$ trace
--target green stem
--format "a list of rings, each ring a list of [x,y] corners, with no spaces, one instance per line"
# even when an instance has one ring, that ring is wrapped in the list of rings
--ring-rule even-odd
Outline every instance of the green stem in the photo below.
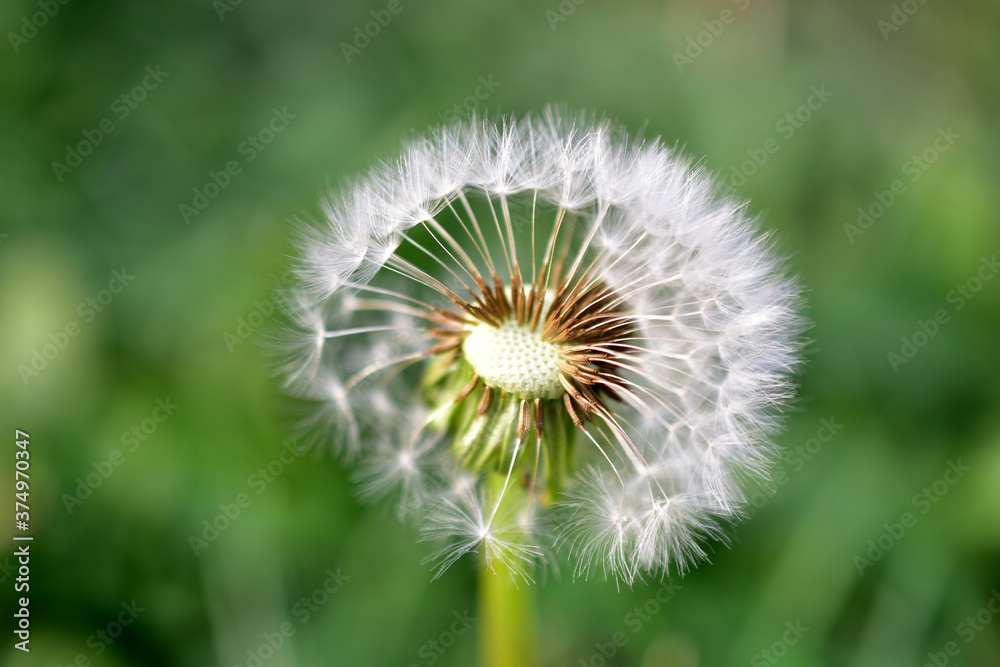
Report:
[[[510,569],[499,559],[492,559],[492,570],[485,564],[485,557],[481,563],[478,581],[479,593],[479,613],[478,622],[480,661],[481,667],[536,667],[539,663],[533,597],[529,584],[518,574]],[[504,498],[503,504],[524,502],[524,491],[511,484]],[[503,487],[505,476],[498,473],[489,473],[486,483],[496,496]]]
[[[537,656],[533,602],[530,587],[522,580],[515,583],[514,574],[501,564],[494,562],[494,572],[482,564],[479,576],[479,612],[480,664],[484,667],[533,667],[539,664]]]

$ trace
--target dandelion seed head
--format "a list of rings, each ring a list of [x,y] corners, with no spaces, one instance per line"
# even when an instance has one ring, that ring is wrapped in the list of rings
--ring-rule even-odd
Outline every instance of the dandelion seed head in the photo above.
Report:
[[[624,128],[591,115],[549,109],[539,116],[490,122],[477,118],[436,128],[408,142],[397,159],[383,162],[324,202],[322,219],[304,224],[298,243],[298,286],[287,303],[290,332],[279,342],[285,386],[294,394],[318,404],[309,422],[340,451],[359,460],[358,481],[366,499],[395,495],[401,517],[421,524],[424,538],[443,543],[430,559],[439,574],[459,558],[475,552],[487,567],[501,566],[530,580],[535,567],[550,563],[549,548],[563,551],[577,577],[599,572],[624,582],[686,569],[707,557],[709,542],[725,539],[721,524],[740,515],[748,483],[766,476],[782,408],[794,395],[791,377],[799,362],[799,289],[745,204],[718,194],[711,174],[657,139],[630,138]]]

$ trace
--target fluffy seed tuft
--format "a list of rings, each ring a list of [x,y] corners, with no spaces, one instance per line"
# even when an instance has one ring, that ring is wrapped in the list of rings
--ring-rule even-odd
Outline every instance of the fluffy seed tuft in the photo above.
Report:
[[[799,289],[743,204],[715,194],[712,176],[655,140],[632,140],[612,122],[550,110],[543,115],[493,124],[477,120],[435,128],[324,205],[322,220],[306,227],[299,240],[298,287],[288,300],[291,328],[280,344],[287,390],[319,406],[308,425],[360,465],[359,479],[366,499],[397,493],[400,516],[420,522],[426,538],[446,542],[430,560],[442,571],[463,555],[477,551],[487,566],[500,565],[527,578],[552,546],[566,552],[578,577],[598,571],[629,583],[646,574],[682,572],[705,557],[705,540],[725,539],[719,524],[740,516],[745,480],[765,477],[781,409],[793,396],[791,376],[799,362]]]

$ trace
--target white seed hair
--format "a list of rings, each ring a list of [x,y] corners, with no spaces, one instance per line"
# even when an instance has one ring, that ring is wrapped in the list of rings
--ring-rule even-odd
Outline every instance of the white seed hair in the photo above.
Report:
[[[800,360],[799,288],[746,204],[718,194],[711,173],[654,139],[630,139],[619,125],[587,115],[549,109],[541,115],[492,123],[478,118],[438,127],[406,144],[399,158],[384,162],[324,202],[322,219],[304,224],[298,242],[298,286],[286,303],[292,330],[280,343],[285,357],[280,371],[291,394],[321,403],[313,422],[345,456],[359,457],[365,498],[403,491],[406,518],[418,518],[429,537],[451,541],[430,559],[442,569],[481,546],[486,558],[527,574],[551,544],[567,553],[577,577],[598,571],[630,584],[639,577],[684,571],[706,557],[706,541],[724,539],[722,525],[741,516],[747,481],[766,477],[781,412],[795,394],[791,378]],[[633,326],[619,355],[619,389],[607,412],[579,426],[577,450],[586,450],[579,472],[551,507],[531,506],[525,517],[495,516],[496,498],[450,456],[451,436],[435,426],[442,416],[426,404],[417,371],[434,362],[427,351],[435,342],[426,313],[452,307],[447,291],[459,294],[474,281],[450,235],[485,276],[492,267],[510,284],[508,247],[501,227],[508,204],[530,212],[532,247],[511,249],[528,281],[553,232],[553,218],[564,219],[567,265],[596,278],[613,290],[614,298]],[[470,201],[501,217],[480,219],[485,238],[473,227]],[[417,266],[401,257],[403,249],[432,259]],[[445,229],[435,216],[468,221]]]

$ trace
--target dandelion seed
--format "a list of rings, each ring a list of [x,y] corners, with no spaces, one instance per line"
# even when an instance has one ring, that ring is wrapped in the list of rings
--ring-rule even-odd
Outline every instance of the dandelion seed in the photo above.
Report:
[[[348,455],[360,457],[363,496],[380,497],[399,491],[401,515],[423,525],[426,538],[448,542],[431,560],[442,571],[470,551],[529,578],[552,544],[566,551],[579,577],[597,569],[628,583],[646,574],[682,572],[705,556],[705,540],[724,539],[718,522],[739,517],[744,480],[765,475],[779,410],[794,394],[790,376],[799,361],[798,289],[742,204],[714,194],[711,176],[656,141],[631,140],[614,124],[551,110],[542,116],[493,124],[478,120],[436,128],[325,205],[323,221],[305,228],[299,244],[300,287],[289,301],[295,332],[283,341],[283,373],[289,392],[321,403],[312,424]]]

